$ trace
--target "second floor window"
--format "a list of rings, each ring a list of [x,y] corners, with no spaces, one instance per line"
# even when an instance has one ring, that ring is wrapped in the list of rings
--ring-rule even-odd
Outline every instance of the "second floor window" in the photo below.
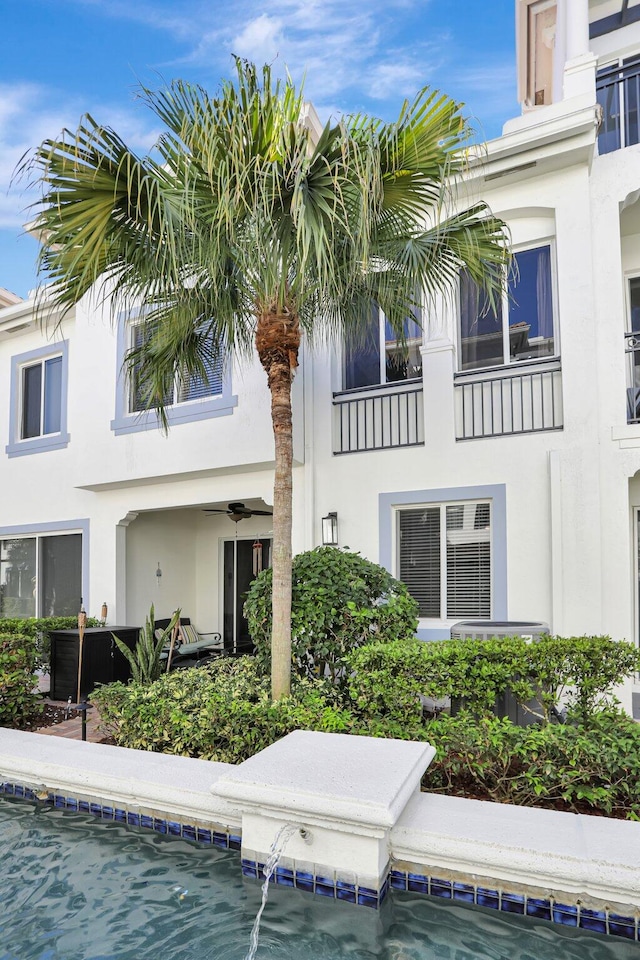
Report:
[[[223,384],[222,357],[212,358],[205,361],[206,377],[195,374],[182,379],[178,378],[171,389],[165,396],[163,400],[165,406],[171,406],[188,402],[221,395],[223,391]],[[149,403],[145,393],[144,385],[140,381],[138,371],[134,369],[131,379],[129,395],[129,413],[136,413],[142,412],[154,405]],[[145,329],[143,324],[138,323],[131,326],[131,346],[137,348],[141,346],[143,342]]]
[[[20,420],[20,439],[31,439],[61,433],[62,382],[62,373],[63,361],[62,356],[55,356],[25,365],[21,369]]]
[[[553,289],[550,245],[545,245],[515,253],[506,293],[502,299],[491,305],[486,296],[466,273],[462,273],[460,288],[460,353],[459,370],[466,370],[503,365],[524,360],[554,356],[556,351],[553,310]]]
[[[602,109],[602,120],[598,135],[598,150],[600,155],[620,149],[640,142],[640,55],[636,54],[631,57],[602,68],[598,72],[596,82],[597,100]]]
[[[416,319],[411,317],[404,321],[404,344],[396,335],[381,309],[377,305],[373,305],[369,322],[365,332],[356,338],[347,338],[345,346],[344,390],[387,384],[415,379],[422,377],[422,360],[420,349],[422,342],[422,331]]]

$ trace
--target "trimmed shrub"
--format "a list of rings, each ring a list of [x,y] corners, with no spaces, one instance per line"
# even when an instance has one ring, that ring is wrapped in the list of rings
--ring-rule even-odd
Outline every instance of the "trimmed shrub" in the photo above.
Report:
[[[36,684],[35,667],[36,659],[34,643],[30,638],[19,634],[0,634],[0,726],[20,728],[27,726],[40,713],[42,708],[39,696],[33,693]]]
[[[35,650],[36,656],[35,669],[49,669],[50,647],[49,633],[56,630],[73,629],[77,627],[77,616],[68,616],[64,617],[28,618],[0,618],[0,634],[18,634],[31,639],[35,642]],[[93,618],[87,618],[87,627],[101,626],[101,621]]]
[[[340,682],[344,673],[345,657],[356,648],[375,639],[386,642],[412,637],[416,632],[418,608],[405,585],[395,579],[383,568],[353,553],[330,547],[321,547],[298,555],[293,559],[292,584],[292,655],[294,672],[307,678],[329,676],[336,682]],[[261,670],[267,675],[270,669],[272,619],[271,612],[272,569],[267,569],[256,578],[250,587],[245,605],[245,613]]]
[[[166,674],[152,684],[116,683],[95,690],[91,697],[99,707],[103,723],[119,745],[135,748],[238,764],[295,729],[322,730],[328,732],[349,732],[353,722],[352,716],[338,705],[334,693],[325,684],[299,680],[295,681],[291,697],[272,703],[268,678],[262,675],[254,657],[222,658],[204,666]]]
[[[463,702],[466,710],[477,717],[492,713],[497,698],[509,690],[522,706],[536,698],[542,707],[535,718],[546,723],[565,705],[568,714],[583,720],[616,702],[611,689],[640,668],[640,653],[631,643],[611,641],[609,637],[545,637],[533,643],[517,637],[485,640],[468,639],[425,643],[418,641],[387,644],[372,644],[355,651],[348,659],[350,671],[348,687],[352,708],[361,716],[383,716],[399,720],[404,717],[415,722],[421,714],[420,694],[437,699],[451,697]]]
[[[463,715],[431,721],[425,728],[425,736],[437,749],[437,756],[423,778],[423,789],[430,791],[495,801],[640,820],[640,727],[623,712],[605,711],[591,717],[588,725],[554,724],[519,727],[507,720],[488,717],[478,719]]]

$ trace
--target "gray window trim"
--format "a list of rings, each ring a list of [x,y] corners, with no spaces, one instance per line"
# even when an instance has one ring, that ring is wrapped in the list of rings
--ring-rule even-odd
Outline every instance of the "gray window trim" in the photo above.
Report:
[[[24,537],[34,537],[70,533],[80,533],[82,537],[82,597],[85,610],[89,611],[90,597],[89,580],[90,558],[90,518],[81,518],[64,521],[17,525],[0,527],[0,540]]]
[[[418,506],[431,503],[438,504],[453,502],[490,500],[492,504],[492,619],[507,620],[507,539],[506,516],[506,485],[502,484],[484,485],[386,493],[379,494],[379,563],[389,571],[394,574],[395,558],[395,527],[394,508]],[[451,634],[443,628],[428,628],[423,626],[418,628],[417,635],[422,640],[447,639]]]
[[[128,393],[129,387],[123,367],[124,357],[129,345],[129,329],[131,322],[140,316],[141,310],[127,312],[118,318],[117,339],[117,359],[118,373],[116,385],[115,414],[110,426],[116,436],[159,429],[161,425],[159,416],[155,411],[129,412],[128,405]],[[222,394],[212,398],[181,402],[166,408],[167,419],[170,426],[231,415],[238,402],[237,396],[233,395],[229,365],[224,368],[222,384]]]
[[[9,425],[9,442],[4,449],[10,458],[65,448],[69,443],[70,437],[67,431],[68,361],[68,341],[63,340],[11,357]],[[20,438],[19,420],[22,383],[21,371],[24,366],[37,361],[43,361],[57,356],[62,356],[60,431],[54,434],[25,439]]]

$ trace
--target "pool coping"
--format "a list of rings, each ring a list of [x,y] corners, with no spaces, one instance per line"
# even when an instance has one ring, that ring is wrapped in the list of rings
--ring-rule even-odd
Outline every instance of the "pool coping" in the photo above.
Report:
[[[390,832],[390,865],[377,891],[353,882],[353,878],[314,872],[314,865],[282,859],[274,882],[366,906],[379,907],[390,889],[435,896],[636,940],[640,939],[640,824],[624,821],[421,793],[412,796]],[[211,787],[233,769],[232,765],[98,744],[62,740],[3,728],[0,732],[0,793],[45,801],[59,808],[74,810],[198,842],[234,849],[241,848],[242,819],[232,803],[213,793]],[[244,876],[259,878],[262,864],[243,853],[241,865]]]

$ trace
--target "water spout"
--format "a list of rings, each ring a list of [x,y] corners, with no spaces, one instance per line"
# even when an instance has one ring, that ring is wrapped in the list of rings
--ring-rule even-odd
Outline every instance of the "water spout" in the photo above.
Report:
[[[270,849],[268,857],[263,869],[264,881],[262,887],[262,901],[254,922],[251,934],[249,951],[243,960],[254,960],[258,946],[260,922],[268,897],[269,882],[274,873],[288,841],[298,831],[302,834],[307,832],[295,824],[284,824],[276,835]]]

